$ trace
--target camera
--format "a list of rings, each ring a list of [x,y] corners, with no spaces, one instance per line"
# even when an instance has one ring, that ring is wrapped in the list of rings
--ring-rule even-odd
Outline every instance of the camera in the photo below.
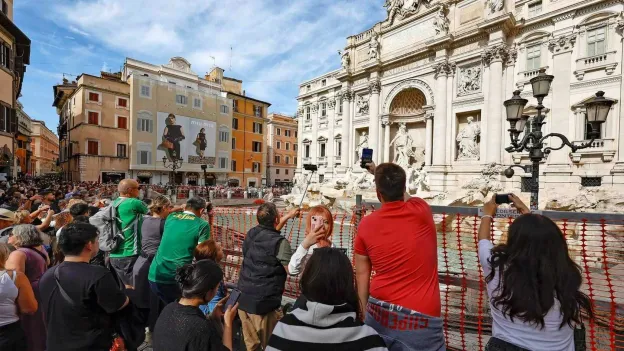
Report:
[[[308,164],[304,164],[303,166],[304,170],[309,171],[316,172],[318,170],[318,166],[316,165]]]

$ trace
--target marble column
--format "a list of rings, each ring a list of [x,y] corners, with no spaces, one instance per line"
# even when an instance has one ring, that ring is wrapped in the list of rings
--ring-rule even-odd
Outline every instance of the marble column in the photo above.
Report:
[[[432,165],[433,138],[433,123],[434,113],[428,113],[425,115],[426,125],[426,129],[425,134],[426,132],[425,145],[425,164],[428,166]]]
[[[319,111],[319,102],[314,102],[311,106],[312,131],[311,141],[312,141],[310,149],[310,163],[315,165],[318,164],[317,156],[319,155],[318,149],[319,145],[317,139],[318,139],[319,115],[318,111]]]
[[[297,158],[296,173],[301,173],[302,171],[303,160],[304,152],[303,142],[304,138],[303,139],[304,121],[304,110],[301,106],[298,111],[298,124],[297,128],[298,128],[297,142],[298,146],[297,153]]]
[[[553,68],[556,73],[556,76],[551,85],[552,97],[552,109],[549,115],[550,132],[560,133],[570,137],[570,126],[569,121],[570,117],[570,87],[572,71],[572,52],[576,39],[576,34],[566,34],[553,39],[549,43],[549,47],[553,54]],[[566,168],[570,166],[569,148],[565,147],[560,150],[552,151],[548,159],[548,164]],[[560,140],[549,140],[549,145],[554,146],[559,146]]]
[[[378,164],[381,156],[381,151],[379,148],[381,137],[379,113],[379,97],[381,85],[379,79],[373,78],[369,83],[369,90],[370,94],[369,105],[369,148],[373,149],[373,161]]]
[[[383,143],[383,162],[385,163],[390,162],[390,124],[389,119],[387,116],[383,121],[383,130],[384,134]]]
[[[433,127],[433,131],[434,135],[433,140],[433,147],[436,151],[433,155],[433,166],[444,166],[446,163],[446,152],[447,116],[447,83],[450,67],[446,60],[435,65],[436,90],[435,99],[435,121]]]
[[[327,164],[327,168],[333,175],[334,169],[335,156],[334,149],[334,144],[335,142],[334,137],[334,133],[336,114],[336,98],[332,98],[327,101],[327,107],[331,113],[328,113],[328,124],[329,132],[328,139],[326,147]]]
[[[483,55],[483,60],[489,67],[489,83],[490,89],[489,96],[488,117],[487,130],[488,128],[486,162],[500,164],[503,149],[502,136],[503,125],[502,106],[503,101],[502,96],[503,63],[507,58],[507,49],[505,45],[496,45],[488,48]]]
[[[513,93],[516,89],[514,80],[515,74],[515,66],[517,58],[517,50],[515,47],[508,50],[508,56],[505,69],[505,76],[506,80],[503,98],[503,101],[512,97]],[[502,128],[500,132],[502,140],[502,160],[503,164],[511,164],[513,161],[511,153],[504,151],[505,147],[510,144],[510,140],[507,128],[508,128],[508,123],[506,120],[506,112],[504,106],[501,101],[502,118],[503,122]]]
[[[353,92],[348,88],[343,91],[343,103],[342,126],[342,145],[341,164],[341,168],[347,169],[346,168],[350,167],[351,163],[350,157],[348,156],[352,154],[350,147],[350,134],[351,126],[350,121],[351,107],[351,103],[353,96]]]
[[[617,173],[621,176],[624,172],[624,103],[621,103],[624,99],[620,99],[620,101],[614,108],[610,114],[611,116],[607,118],[615,118],[613,113],[615,109],[619,107],[619,118],[618,129],[619,130],[615,131],[617,146],[617,160],[615,165],[611,173]],[[619,20],[617,24],[616,30],[620,35],[622,58],[622,62],[624,62],[624,20]],[[624,93],[624,78],[620,84],[620,91],[621,97]]]

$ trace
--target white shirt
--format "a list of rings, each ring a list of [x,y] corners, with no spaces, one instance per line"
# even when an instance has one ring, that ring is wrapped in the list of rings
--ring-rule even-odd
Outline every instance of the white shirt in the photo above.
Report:
[[[540,330],[540,327],[522,321],[516,317],[513,322],[509,319],[499,310],[494,307],[491,300],[499,281],[499,270],[492,281],[487,284],[487,290],[490,301],[490,307],[493,321],[492,328],[492,336],[526,349],[538,351],[575,351],[574,344],[573,329],[566,324],[563,328],[559,328],[562,321],[559,302],[556,299],[553,306],[544,318],[544,328]],[[478,244],[478,249],[479,259],[484,272],[484,276],[488,276],[492,271],[490,263],[488,261],[491,256],[491,251],[494,245],[489,239],[481,239]]]
[[[289,275],[296,276],[300,274],[302,270],[301,267],[305,265],[305,263],[310,255],[312,254],[314,249],[317,248],[317,244],[313,244],[307,251],[302,245],[299,245],[297,249],[291,257],[288,267]]]

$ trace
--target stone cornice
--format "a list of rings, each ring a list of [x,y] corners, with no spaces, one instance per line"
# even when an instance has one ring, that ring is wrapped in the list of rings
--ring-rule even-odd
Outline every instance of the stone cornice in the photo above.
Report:
[[[573,83],[569,86],[571,90],[575,90],[587,87],[606,85],[605,84],[617,83],[621,82],[622,78],[621,76],[613,76],[615,77],[611,77],[604,79],[600,79],[589,81],[584,81]]]
[[[481,96],[481,97],[459,100],[454,101],[452,105],[455,107],[461,107],[469,105],[475,105],[480,104],[484,102],[484,97]]]

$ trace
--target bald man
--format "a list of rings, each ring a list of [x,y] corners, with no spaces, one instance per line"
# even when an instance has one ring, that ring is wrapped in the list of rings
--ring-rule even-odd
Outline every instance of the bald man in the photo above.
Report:
[[[130,179],[123,179],[118,186],[119,197],[113,201],[113,206],[117,207],[117,215],[120,220],[123,232],[124,240],[117,249],[110,252],[110,262],[115,271],[120,279],[127,288],[133,288],[133,266],[140,253],[141,241],[141,227],[144,215],[148,213],[148,209],[144,203],[138,199],[139,193],[139,185],[137,181]]]

